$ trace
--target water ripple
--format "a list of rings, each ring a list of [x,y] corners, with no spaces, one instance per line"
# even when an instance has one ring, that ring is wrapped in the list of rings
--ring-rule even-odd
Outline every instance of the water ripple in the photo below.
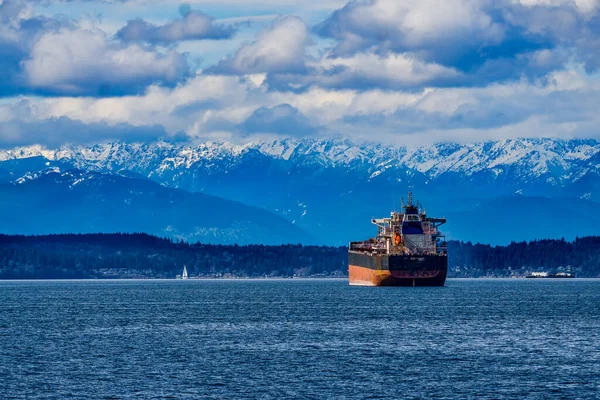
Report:
[[[0,282],[0,398],[202,399],[225,399],[338,398],[344,399],[431,398],[497,399],[600,398],[600,281],[575,279],[568,282],[520,280],[449,280],[446,288],[364,288],[348,286],[345,281],[140,281]]]

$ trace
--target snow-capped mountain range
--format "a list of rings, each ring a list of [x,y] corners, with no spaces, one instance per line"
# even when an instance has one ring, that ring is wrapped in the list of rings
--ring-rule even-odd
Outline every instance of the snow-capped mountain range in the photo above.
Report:
[[[376,143],[357,145],[346,139],[284,139],[267,142],[253,142],[243,145],[236,145],[225,142],[210,142],[194,145],[159,142],[148,144],[131,144],[120,142],[107,143],[90,146],[66,145],[58,149],[48,149],[38,145],[0,150],[0,162],[40,156],[53,161],[71,161],[76,167],[109,170],[117,168],[142,171],[158,172],[171,169],[189,169],[201,163],[206,168],[226,169],[236,165],[246,158],[258,155],[291,162],[302,160],[317,163],[324,167],[368,167],[377,175],[392,167],[406,167],[425,174],[430,178],[435,178],[445,173],[459,173],[469,176],[479,172],[490,171],[498,175],[516,166],[522,179],[535,179],[547,174],[557,179],[554,183],[558,184],[579,179],[589,171],[597,172],[599,167],[600,142],[593,140],[516,139],[470,144],[441,143],[428,146],[406,147],[387,146]]]
[[[558,205],[562,199],[589,201],[593,207],[600,198],[600,142],[596,140],[516,139],[472,144],[442,143],[428,146],[402,147],[371,143],[357,144],[345,139],[283,139],[269,142],[256,142],[240,145],[222,142],[208,142],[195,145],[158,142],[147,144],[134,144],[118,142],[84,146],[70,145],[55,149],[34,146],[0,150],[0,182],[16,182],[45,168],[77,169],[101,172],[120,172],[151,179],[165,186],[215,195],[273,211],[302,227],[326,243],[342,243],[371,234],[370,217],[377,215],[386,215],[392,208],[399,208],[399,199],[410,188],[429,210],[439,215],[450,215],[476,209],[485,210],[485,202],[504,197],[542,197]],[[462,231],[455,220],[448,228],[456,238],[471,239],[471,233]],[[506,241],[513,237],[508,234],[490,237],[488,241]],[[511,212],[496,205],[494,209],[498,213]],[[560,232],[549,232],[545,237],[550,237]]]

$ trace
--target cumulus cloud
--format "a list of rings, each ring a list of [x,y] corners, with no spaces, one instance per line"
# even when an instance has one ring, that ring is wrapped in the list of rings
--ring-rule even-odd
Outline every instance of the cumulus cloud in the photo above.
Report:
[[[299,91],[315,86],[331,88],[402,90],[421,90],[428,87],[442,87],[483,86],[496,82],[525,79],[535,81],[554,71],[565,69],[574,60],[584,65],[588,72],[595,72],[599,62],[596,15],[598,11],[595,0],[496,0],[452,0],[441,2],[434,0],[373,0],[349,2],[312,30],[322,37],[335,40],[333,46],[311,56],[307,56],[307,45],[310,41],[305,22],[296,17],[283,18],[261,33],[256,41],[242,45],[235,54],[222,60],[217,66],[206,69],[209,73],[240,74],[266,73],[265,82],[270,89]]]
[[[592,111],[593,106],[600,98],[600,86],[587,80],[585,76],[571,72],[552,73],[547,82],[533,83],[524,81],[478,87],[432,89],[417,95],[410,101],[389,107],[381,105],[368,107],[363,101],[359,107],[348,108],[341,119],[330,125],[330,129],[339,129],[354,137],[368,139],[371,135],[364,132],[375,132],[379,140],[386,141],[426,142],[449,141],[467,142],[508,138],[523,137],[599,138],[600,134],[593,125],[600,122],[600,115]]]
[[[300,17],[281,17],[233,52],[221,42],[176,43],[180,41],[208,36],[217,21],[186,9],[178,20],[155,26],[142,20],[130,21],[116,36],[109,36],[82,23],[36,18],[31,7],[5,9],[0,26],[0,56],[0,78],[0,91],[10,86],[14,92],[42,95],[30,100],[37,105],[30,116],[19,118],[17,110],[0,109],[0,120],[5,132],[50,131],[35,122],[67,131],[86,130],[101,138],[107,137],[99,127],[125,127],[114,131],[125,137],[144,137],[143,127],[161,126],[169,136],[182,131],[191,138],[248,141],[250,137],[273,135],[293,136],[337,133],[360,139],[391,141],[477,140],[521,136],[598,137],[600,87],[594,74],[600,65],[600,2],[596,0],[402,0],[350,1],[310,30]],[[173,49],[195,47],[228,55],[203,71],[190,72],[184,57]],[[229,45],[256,32],[240,28],[240,32]],[[140,127],[128,134],[130,126]],[[59,140],[75,140],[68,135]]]
[[[452,0],[441,2],[434,0],[411,0],[399,2],[392,0],[373,0],[366,2],[351,2],[335,12],[315,28],[316,34],[338,41],[333,50],[334,55],[347,57],[365,52],[407,54],[424,62],[438,64],[461,71],[470,77],[468,84],[477,85],[509,79],[538,78],[553,70],[563,68],[575,57],[584,60],[589,71],[595,68],[596,60],[585,48],[596,48],[598,2],[594,0],[493,0]],[[554,52],[551,63],[540,63],[540,55],[544,55],[549,62],[547,50]]]
[[[126,123],[109,124],[105,122],[87,123],[64,116],[45,118],[35,118],[32,105],[25,100],[12,106],[5,106],[0,108],[0,147],[8,148],[16,146],[39,144],[51,147],[57,147],[66,143],[84,144],[93,143],[109,140],[119,140],[135,142],[145,142],[158,140],[169,136],[163,127],[158,125],[134,126]]]
[[[0,123],[0,146],[6,148],[38,144],[45,145],[49,147],[57,147],[66,143],[87,144],[99,143],[108,140],[116,140],[130,142],[148,142],[169,138],[162,126],[134,126],[127,124],[108,125],[104,123],[97,123],[87,124],[80,121],[72,120],[65,117],[33,121],[22,121],[16,120]]]
[[[515,2],[519,3],[526,6],[536,6],[540,5],[556,7],[574,7],[580,12],[585,14],[590,13],[597,11],[600,6],[600,1],[596,0],[515,0]]]
[[[262,133],[269,133],[284,136],[337,133],[359,139],[390,141],[400,140],[415,141],[455,140],[463,141],[523,136],[599,137],[596,127],[600,121],[595,105],[600,101],[600,84],[590,81],[583,73],[562,72],[554,73],[543,82],[531,83],[527,80],[484,87],[440,88],[417,92],[311,88],[301,92],[286,92],[268,91],[248,80],[232,76],[199,76],[174,89],[154,87],[144,95],[102,99],[86,98],[71,99],[65,98],[45,99],[37,105],[36,117],[42,120],[64,116],[90,123],[105,122],[110,125],[127,122],[137,125],[162,125],[170,135],[182,131],[192,138],[205,138],[243,142]]]
[[[261,107],[254,111],[239,127],[242,132],[247,134],[260,133],[272,133],[287,136],[308,136],[317,132],[318,128],[303,114],[296,108],[288,104],[281,104],[271,108]]]
[[[49,17],[36,15],[34,7],[24,0],[0,0],[0,97],[28,94],[47,95],[119,95],[143,91],[148,85],[156,83],[171,86],[186,78],[190,73],[186,57],[174,51],[161,52],[135,44],[126,44],[109,39],[105,33],[99,30],[84,29],[76,22],[63,17]]]
[[[427,63],[417,59],[409,54],[393,54],[381,55],[373,53],[359,53],[354,55],[345,57],[325,57],[307,62],[307,68],[302,73],[294,74],[273,74],[269,76],[268,81],[271,87],[296,90],[313,86],[337,89],[359,89],[363,90],[380,87],[389,90],[407,90],[420,89],[425,86],[440,86],[461,85],[465,80],[463,74],[455,69],[432,63]]]
[[[165,44],[186,40],[213,39],[227,39],[232,37],[235,32],[233,27],[220,24],[215,22],[213,18],[199,11],[189,11],[181,18],[160,26],[154,25],[141,19],[131,20],[122,28],[118,31],[116,35],[119,39],[129,42],[134,41]]]
[[[62,19],[52,19],[34,15],[32,7],[22,0],[2,0],[0,4],[0,96],[8,96],[17,94],[24,90],[24,82],[21,75],[21,68],[20,64],[27,56],[33,44],[43,32],[58,29],[62,26],[71,26],[69,21]]]
[[[500,43],[505,35],[504,28],[493,20],[482,8],[479,2],[467,0],[450,0],[442,2],[434,0],[409,0],[405,1],[383,0],[375,0],[367,2],[351,2],[341,9],[337,10],[326,20],[316,27],[316,32],[323,36],[336,38],[339,42],[335,50],[338,55],[349,55],[375,46],[381,51],[387,50],[398,52],[421,52],[424,59],[449,62],[459,56],[455,52],[463,53],[462,48],[480,47]]]
[[[277,72],[291,72],[303,69],[306,47],[309,42],[309,38],[307,26],[301,18],[290,16],[279,19],[271,26],[260,33],[257,40],[251,43],[244,44],[234,55],[223,60],[216,66],[208,70],[214,73],[237,74],[243,74]]]
[[[164,55],[136,44],[125,45],[111,42],[103,32],[81,29],[61,29],[60,31],[45,33],[33,46],[29,56],[22,64],[26,81],[29,86],[40,91],[55,94],[84,95],[119,95],[139,92],[152,83],[167,85],[174,85],[189,75],[189,67],[184,56],[174,51],[167,51]]]
[[[32,114],[36,119],[58,118],[62,116],[90,123],[106,122],[110,125],[127,123],[138,126],[153,125],[162,125],[171,135],[184,131],[191,137],[205,136],[216,130],[234,132],[237,125],[242,122],[258,107],[267,104],[271,105],[272,100],[264,98],[264,91],[259,89],[250,81],[233,76],[199,75],[188,80],[184,83],[173,88],[155,85],[151,86],[142,95],[130,95],[115,97],[66,97],[46,98],[35,101]]]
[[[110,128],[122,124],[139,127],[140,138],[153,136],[143,134],[143,127],[163,126],[168,138],[182,131],[192,140],[226,140],[241,143],[261,137],[342,134],[357,140],[372,140],[407,143],[445,141],[477,141],[511,137],[600,137],[597,127],[600,123],[596,105],[600,100],[600,84],[581,72],[567,71],[554,73],[542,82],[533,83],[527,80],[489,85],[485,87],[433,88],[422,91],[386,91],[378,89],[325,89],[313,87],[301,92],[287,92],[270,91],[250,80],[234,76],[199,75],[174,88],[153,85],[144,94],[109,98],[64,97],[30,100],[33,105],[31,115],[21,116],[17,110],[0,111],[0,123],[10,121],[53,121],[62,117],[92,126],[102,124],[110,133]],[[94,137],[105,138],[101,132],[90,130],[85,139]],[[125,131],[114,130],[114,137],[127,136]],[[84,131],[86,127],[80,126],[72,130]],[[76,134],[67,138],[76,143]],[[50,135],[51,129],[41,131]],[[3,130],[0,136],[5,136],[8,131]]]

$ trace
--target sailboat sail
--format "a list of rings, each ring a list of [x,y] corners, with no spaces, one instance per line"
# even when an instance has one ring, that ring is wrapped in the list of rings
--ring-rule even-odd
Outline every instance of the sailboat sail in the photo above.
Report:
[[[187,270],[185,264],[184,266],[182,277],[182,279],[188,279],[188,275]]]

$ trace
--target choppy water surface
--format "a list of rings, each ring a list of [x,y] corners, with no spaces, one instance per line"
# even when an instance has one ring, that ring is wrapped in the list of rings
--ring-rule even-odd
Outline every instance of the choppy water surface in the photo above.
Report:
[[[445,288],[373,288],[351,287],[343,280],[297,280],[247,281],[96,281],[0,282],[0,398],[310,398],[534,398],[600,398],[600,280],[449,280]]]

